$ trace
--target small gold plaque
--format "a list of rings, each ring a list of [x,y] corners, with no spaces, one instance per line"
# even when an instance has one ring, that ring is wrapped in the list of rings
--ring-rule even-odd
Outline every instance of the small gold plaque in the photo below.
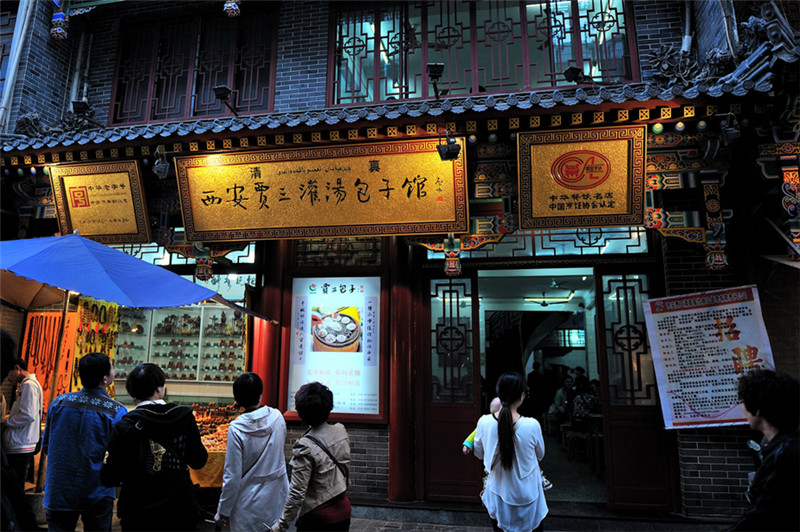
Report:
[[[107,244],[147,243],[151,242],[140,169],[137,161],[128,160],[66,165],[50,166],[50,177],[61,233],[70,234],[77,229],[82,236]]]

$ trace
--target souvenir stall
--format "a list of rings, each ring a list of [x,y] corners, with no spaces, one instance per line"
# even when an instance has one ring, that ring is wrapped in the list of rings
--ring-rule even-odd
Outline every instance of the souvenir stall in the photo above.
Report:
[[[248,337],[248,324],[265,321],[207,289],[168,271],[77,235],[0,242],[0,267],[3,271],[3,297],[9,293],[8,286],[24,284],[35,278],[41,287],[59,287],[62,299],[61,310],[28,312],[20,354],[32,362],[30,371],[36,374],[44,393],[45,408],[58,395],[81,388],[77,363],[83,355],[93,352],[106,353],[115,365],[117,378],[108,390],[110,395],[131,409],[135,401],[125,393],[125,377],[136,365],[146,362],[158,364],[166,373],[169,401],[193,407],[204,442],[210,453],[208,466],[196,474],[195,482],[204,487],[221,487],[228,424],[239,414],[233,407],[232,381],[248,367],[248,353],[252,345]],[[49,298],[47,309],[58,309],[54,298]],[[39,468],[37,486],[41,488],[44,470]],[[93,266],[104,274],[92,271]]]

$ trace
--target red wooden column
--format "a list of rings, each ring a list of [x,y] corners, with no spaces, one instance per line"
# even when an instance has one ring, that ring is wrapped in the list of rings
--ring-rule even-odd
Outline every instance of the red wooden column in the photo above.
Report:
[[[392,237],[390,259],[392,265],[390,269],[391,297],[390,313],[391,327],[389,362],[390,375],[389,434],[389,500],[399,502],[415,500],[414,454],[415,444],[414,400],[411,361],[413,330],[413,296],[410,284],[411,270],[411,254],[407,244]]]
[[[273,321],[254,319],[251,370],[259,375],[264,383],[264,389],[262,403],[277,408],[279,404],[281,345],[282,293],[283,266],[287,247],[280,242],[263,242],[262,247],[262,265],[264,269],[264,285],[255,304],[255,310]]]

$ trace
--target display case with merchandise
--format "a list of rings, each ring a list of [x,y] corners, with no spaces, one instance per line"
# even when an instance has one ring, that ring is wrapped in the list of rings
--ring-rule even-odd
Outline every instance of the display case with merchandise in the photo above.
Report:
[[[138,365],[148,361],[148,352],[151,318],[151,311],[133,308],[119,307],[119,324],[116,348],[115,363],[116,380],[124,380],[130,371]]]
[[[203,403],[209,401],[227,402],[232,403],[232,381],[246,369],[247,331],[245,318],[240,311],[216,305],[201,305],[188,307],[147,310],[123,308],[120,313],[120,333],[117,345],[117,357],[115,363],[118,397],[124,404],[133,404],[133,399],[124,394],[124,381],[130,371],[139,364],[146,362],[157,364],[165,373],[168,386],[168,400],[182,404]]]

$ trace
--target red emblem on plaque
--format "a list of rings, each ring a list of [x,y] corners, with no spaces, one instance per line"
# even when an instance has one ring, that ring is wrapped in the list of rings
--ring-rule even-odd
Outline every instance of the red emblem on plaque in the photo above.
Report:
[[[563,187],[574,190],[581,190],[593,188],[604,182],[610,175],[611,166],[609,160],[600,153],[586,150],[578,150],[562,154],[551,166],[551,174],[554,180]]]
[[[68,192],[71,202],[71,208],[85,207],[89,207],[90,205],[88,190],[86,186],[81,186],[79,187],[69,187]]]

